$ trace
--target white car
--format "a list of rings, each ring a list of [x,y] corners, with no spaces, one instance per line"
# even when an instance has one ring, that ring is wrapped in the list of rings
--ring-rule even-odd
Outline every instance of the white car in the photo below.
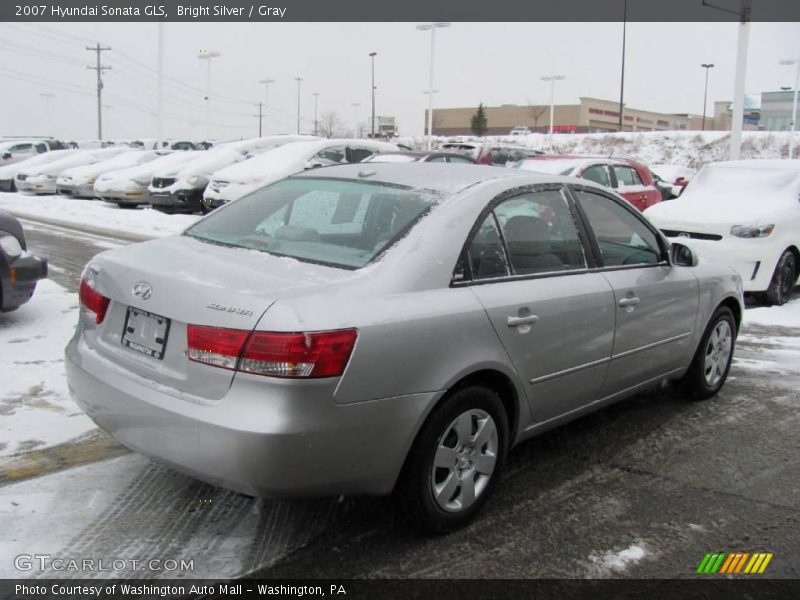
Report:
[[[98,177],[105,173],[140,165],[155,159],[160,156],[155,150],[139,150],[127,148],[126,150],[111,158],[93,164],[80,166],[65,170],[56,181],[57,193],[70,195],[80,198],[94,198],[94,185]]]
[[[514,136],[519,136],[531,134],[531,130],[526,126],[516,126],[510,131],[509,135]]]
[[[196,212],[202,210],[206,212],[202,203],[203,195],[211,177],[216,172],[254,156],[295,141],[312,141],[321,139],[313,136],[295,135],[281,135],[219,143],[190,162],[176,166],[154,173],[149,190],[151,203],[153,207],[164,212]]]
[[[36,156],[36,155],[48,152],[50,148],[46,141],[34,139],[15,139],[0,141],[0,166],[5,166],[21,162]]]
[[[287,144],[239,164],[233,165],[215,173],[206,189],[203,199],[204,210],[214,209],[230,201],[235,200],[259,188],[304,170],[339,164],[357,163],[374,154],[382,152],[397,152],[400,148],[395,144],[377,141],[356,139],[327,139],[328,140],[294,142]]]
[[[168,151],[164,153],[159,152],[159,157],[144,164],[105,173],[97,178],[94,185],[94,196],[106,201],[115,203],[121,207],[135,207],[142,204],[149,204],[151,200],[148,189],[154,174],[163,169],[168,169],[188,162],[205,153],[204,151],[190,151],[172,152]]]
[[[782,304],[788,301],[796,283],[800,261],[800,160],[744,160],[709,163],[701,169],[683,194],[675,200],[657,204],[644,212],[671,240],[691,247],[702,261],[724,263],[734,268],[742,278],[745,292],[763,293],[770,304]]]
[[[16,190],[15,178],[18,173],[23,170],[59,160],[78,151],[73,149],[64,149],[46,152],[42,154],[38,154],[26,160],[0,167],[0,191],[5,192],[12,192]]]
[[[19,191],[37,194],[56,194],[56,182],[61,173],[67,169],[79,166],[93,164],[105,160],[123,152],[129,151],[129,148],[103,148],[105,149],[84,150],[75,152],[55,161],[37,165],[20,170],[15,177],[15,185]]]

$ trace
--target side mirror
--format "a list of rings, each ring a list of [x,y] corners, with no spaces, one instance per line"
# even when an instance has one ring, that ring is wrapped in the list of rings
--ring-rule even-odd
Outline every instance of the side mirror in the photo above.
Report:
[[[307,161],[304,166],[304,169],[307,170],[318,168],[323,166],[324,165],[320,162],[316,161]]]
[[[671,262],[674,266],[695,267],[698,263],[698,257],[691,248],[679,243],[672,243],[670,247],[670,254]]]
[[[12,154],[9,152],[7,152],[2,155],[3,160],[7,160],[12,158]]]

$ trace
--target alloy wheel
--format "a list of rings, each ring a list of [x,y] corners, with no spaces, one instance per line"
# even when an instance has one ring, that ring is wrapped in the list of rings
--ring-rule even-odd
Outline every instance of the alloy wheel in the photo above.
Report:
[[[704,373],[705,383],[711,388],[715,388],[720,382],[725,374],[732,350],[733,346],[733,338],[730,324],[725,320],[720,320],[716,325],[709,339],[706,347],[704,365]]]

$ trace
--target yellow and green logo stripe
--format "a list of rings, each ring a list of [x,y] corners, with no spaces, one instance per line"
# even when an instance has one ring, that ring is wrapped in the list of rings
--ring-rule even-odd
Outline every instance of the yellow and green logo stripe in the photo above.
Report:
[[[696,573],[701,574],[763,574],[773,557],[773,553],[759,553],[737,552],[730,553],[720,552],[718,553],[706,553],[703,559],[697,568]]]

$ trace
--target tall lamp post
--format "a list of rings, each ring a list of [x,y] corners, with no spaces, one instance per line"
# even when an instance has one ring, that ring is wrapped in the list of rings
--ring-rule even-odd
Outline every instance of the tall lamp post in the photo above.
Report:
[[[428,91],[434,91],[434,66],[435,44],[435,33],[436,29],[450,26],[450,22],[434,22],[432,23],[417,25],[417,29],[423,31],[431,31],[430,57],[429,80]],[[426,150],[431,150],[432,146],[433,99],[433,93],[429,93],[429,99],[427,125]]]
[[[300,134],[300,83],[304,80],[300,77],[297,77],[294,79],[297,83],[297,134]]]
[[[313,95],[315,99],[314,108],[314,136],[318,135],[318,117],[317,119],[318,111],[318,99],[321,94],[318,92],[314,92]]]
[[[554,86],[556,81],[564,80],[566,76],[560,75],[552,75],[550,76],[541,77],[541,80],[547,82],[549,81],[551,85],[550,96],[550,114],[549,131],[549,135],[552,136],[554,132]]]
[[[206,141],[210,141],[211,104],[211,65],[212,59],[220,57],[221,53],[218,51],[207,49],[201,49],[198,55],[198,58],[207,62],[206,77]]]
[[[712,68],[716,65],[710,63],[705,65],[705,63],[700,66],[705,69],[705,82],[703,107],[702,118],[702,123],[701,130],[704,132],[705,128],[707,101],[708,81],[710,68]]]
[[[792,115],[790,144],[789,145],[789,157],[791,160],[794,156],[795,140],[795,134],[797,122],[798,87],[800,86],[800,58],[793,59],[781,60],[779,65],[785,65],[783,66],[796,65],[796,71],[794,87]]]
[[[261,79],[258,83],[265,86],[264,107],[264,117],[266,117],[268,113],[269,97],[269,85],[276,82],[275,80],[270,78]]]
[[[371,138],[375,138],[375,89],[376,91],[375,82],[375,57],[377,54],[377,52],[372,52],[368,55],[371,57]]]

